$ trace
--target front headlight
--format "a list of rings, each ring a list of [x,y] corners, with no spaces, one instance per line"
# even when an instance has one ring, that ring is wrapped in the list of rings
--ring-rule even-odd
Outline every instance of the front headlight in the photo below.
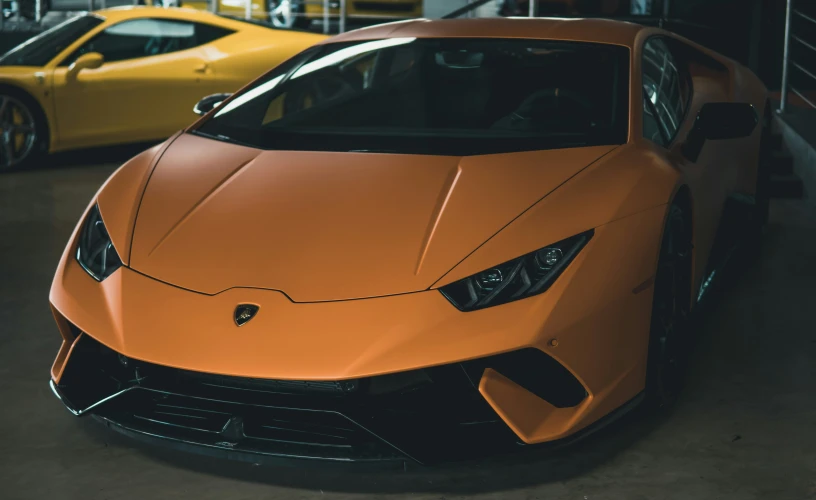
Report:
[[[544,292],[548,288],[592,237],[594,231],[590,230],[505,263],[442,287],[440,291],[452,304],[462,311],[472,311],[521,299]]]
[[[112,243],[101,217],[97,204],[90,211],[83,225],[79,238],[76,257],[80,265],[95,279],[101,282],[122,265],[121,261]]]

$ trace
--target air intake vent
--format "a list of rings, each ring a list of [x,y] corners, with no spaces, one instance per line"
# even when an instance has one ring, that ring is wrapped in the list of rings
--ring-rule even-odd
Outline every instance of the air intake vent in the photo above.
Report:
[[[588,394],[583,386],[566,368],[542,351],[533,348],[529,348],[467,362],[463,364],[472,382],[477,386],[485,369],[492,368],[512,381],[558,408],[574,407],[581,403]]]

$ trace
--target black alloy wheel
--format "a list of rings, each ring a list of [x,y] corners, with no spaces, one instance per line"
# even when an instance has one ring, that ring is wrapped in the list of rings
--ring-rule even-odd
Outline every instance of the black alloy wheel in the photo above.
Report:
[[[0,171],[27,167],[46,152],[48,133],[45,118],[36,102],[31,97],[24,93],[11,88],[0,88]]]
[[[671,204],[663,236],[657,270],[655,278],[647,370],[647,400],[652,408],[668,408],[675,402],[683,386],[690,344],[689,325],[691,289],[691,230],[682,209],[676,204]]]

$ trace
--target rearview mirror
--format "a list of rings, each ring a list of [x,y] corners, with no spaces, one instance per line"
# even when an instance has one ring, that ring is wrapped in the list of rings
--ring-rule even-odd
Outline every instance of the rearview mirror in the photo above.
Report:
[[[692,128],[683,147],[683,153],[690,161],[696,161],[706,140],[720,140],[741,138],[751,136],[759,120],[758,114],[752,104],[746,103],[717,102],[704,104],[698,113]]]
[[[73,79],[82,69],[96,69],[102,66],[104,62],[104,58],[102,54],[95,52],[91,52],[79,56],[69,67],[66,75],[69,79]]]
[[[193,111],[199,115],[204,115],[216,107],[233,94],[228,93],[219,93],[210,95],[203,98],[194,106]]]

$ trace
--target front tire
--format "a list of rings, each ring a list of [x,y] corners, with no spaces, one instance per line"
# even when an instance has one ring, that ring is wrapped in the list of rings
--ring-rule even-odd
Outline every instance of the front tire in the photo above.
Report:
[[[23,92],[11,88],[0,88],[0,171],[25,168],[29,167],[46,153],[48,141],[48,130],[45,117],[35,100]]]
[[[689,220],[679,204],[673,203],[670,208],[664,231],[655,279],[647,367],[646,394],[647,404],[654,409],[668,408],[675,402],[683,386],[690,344],[689,327],[691,289],[691,229]]]

